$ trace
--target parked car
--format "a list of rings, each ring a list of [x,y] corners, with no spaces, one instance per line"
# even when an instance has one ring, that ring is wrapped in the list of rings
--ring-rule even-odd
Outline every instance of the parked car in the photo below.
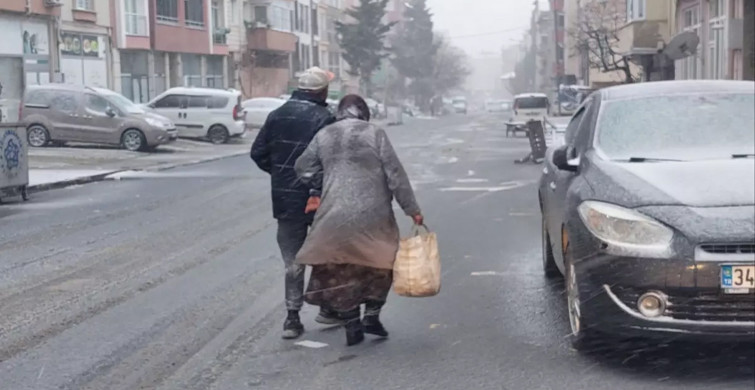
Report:
[[[467,99],[464,97],[457,97],[452,99],[452,105],[455,113],[460,113],[467,114],[468,110],[467,105]]]
[[[143,151],[156,146],[170,142],[177,137],[175,125],[167,118],[153,113],[148,113],[122,95],[106,89],[60,84],[48,84],[40,86],[29,86],[25,91],[19,116],[23,122],[27,124],[27,135],[29,146],[40,147],[53,143],[77,142],[120,145],[125,149],[133,151]]]
[[[527,132],[527,122],[534,120],[541,121],[549,115],[550,111],[550,103],[547,95],[540,93],[527,93],[514,96],[513,107],[513,116],[506,124],[506,131],[507,135],[519,131]]]
[[[150,110],[166,117],[175,123],[180,137],[208,138],[214,144],[226,143],[230,137],[239,137],[245,133],[244,112],[241,106],[241,95],[239,91],[217,89],[186,87],[179,87],[170,89],[159,95],[146,105]]]
[[[275,98],[255,98],[243,101],[241,105],[245,112],[245,122],[248,128],[261,128],[270,113],[284,104],[286,100]]]
[[[649,335],[688,334],[753,338],[755,334],[755,140],[755,83],[742,81],[670,81],[610,87],[591,94],[578,109],[566,129],[565,146],[548,150],[538,192],[542,215],[543,269],[547,276],[565,275],[572,344],[581,349],[600,332]]]

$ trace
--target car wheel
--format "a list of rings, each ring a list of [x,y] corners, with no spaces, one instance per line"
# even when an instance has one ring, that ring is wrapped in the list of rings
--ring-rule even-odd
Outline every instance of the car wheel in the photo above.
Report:
[[[122,134],[121,143],[123,148],[130,151],[143,151],[147,146],[146,140],[143,133],[139,130],[135,129],[128,129]]]
[[[219,125],[214,125],[209,129],[208,134],[208,139],[214,144],[223,144],[227,142],[229,138],[229,134],[227,130],[223,126]]]
[[[555,262],[555,258],[552,249],[550,237],[547,228],[546,218],[543,213],[542,220],[542,231],[541,235],[543,268],[544,274],[547,278],[553,278],[560,276],[560,272]]]
[[[566,273],[565,278],[567,301],[567,305],[570,327],[571,332],[569,336],[572,347],[577,350],[586,350],[593,346],[598,334],[585,320],[585,315],[584,308],[580,300],[579,285],[579,280],[571,260],[566,256]]]
[[[50,138],[48,130],[42,125],[35,124],[28,127],[27,132],[27,140],[30,145],[34,147],[42,147],[46,145],[50,142]]]

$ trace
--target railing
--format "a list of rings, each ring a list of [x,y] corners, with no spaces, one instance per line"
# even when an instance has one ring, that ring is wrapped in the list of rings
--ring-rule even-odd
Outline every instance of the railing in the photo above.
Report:
[[[204,23],[203,21],[199,21],[191,20],[187,19],[185,22],[186,26],[193,27],[204,27]]]
[[[160,22],[164,22],[173,24],[177,24],[178,22],[178,18],[176,17],[158,14],[157,16],[156,14],[156,19]]]
[[[147,27],[147,19],[146,15],[137,14],[133,13],[126,13],[126,26],[125,30],[127,35],[148,36]]]

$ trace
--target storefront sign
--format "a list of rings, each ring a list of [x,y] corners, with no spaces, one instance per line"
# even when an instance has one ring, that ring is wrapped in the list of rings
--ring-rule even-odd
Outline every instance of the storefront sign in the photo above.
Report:
[[[81,34],[75,33],[62,33],[61,51],[61,55],[92,57],[96,58],[100,57],[100,46],[99,37],[92,35]]]

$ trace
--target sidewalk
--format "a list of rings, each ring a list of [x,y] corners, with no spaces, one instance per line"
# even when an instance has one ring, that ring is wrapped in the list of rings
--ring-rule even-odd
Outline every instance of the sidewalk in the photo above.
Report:
[[[124,171],[153,171],[169,169],[180,166],[189,165],[239,155],[247,154],[256,135],[255,131],[243,138],[230,140],[228,144],[214,145],[208,142],[199,140],[179,139],[170,144],[158,147],[156,151],[148,153],[132,152],[112,147],[71,143],[63,147],[29,148],[29,191],[36,192],[76,184],[102,180],[113,173]]]

